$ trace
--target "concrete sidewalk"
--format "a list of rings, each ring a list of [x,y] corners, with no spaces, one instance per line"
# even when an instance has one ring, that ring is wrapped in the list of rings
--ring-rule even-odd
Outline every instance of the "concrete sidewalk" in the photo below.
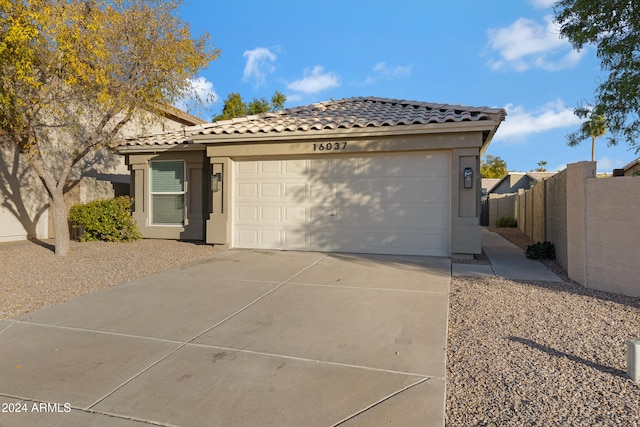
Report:
[[[366,426],[389,425],[442,427],[444,423],[446,337],[451,260],[437,258],[240,250],[231,250],[183,268],[149,276],[0,323],[0,404],[7,410],[0,413],[0,427],[63,426],[100,426],[115,427],[152,425],[169,426]]]
[[[482,247],[492,265],[452,264],[452,272],[454,276],[463,276],[484,277],[499,276],[512,280],[541,281],[562,282],[563,280],[547,268],[541,263],[535,260],[528,259],[525,255],[523,250],[497,234],[489,231],[485,228],[482,228]]]

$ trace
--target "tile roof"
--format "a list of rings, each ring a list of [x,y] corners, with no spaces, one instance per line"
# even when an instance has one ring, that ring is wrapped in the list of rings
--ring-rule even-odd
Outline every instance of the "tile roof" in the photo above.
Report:
[[[156,104],[156,108],[166,116],[187,126],[199,125],[207,122],[200,118],[175,107],[170,105],[164,104]]]
[[[527,172],[526,175],[527,175],[538,181],[542,181],[544,179],[549,178],[555,175],[558,172],[535,172],[531,171],[533,172]]]
[[[500,123],[506,116],[505,110],[495,108],[440,104],[369,97],[364,98],[351,98],[325,102],[239,118],[186,127],[179,131],[174,131],[127,140],[123,145],[129,146],[166,145],[177,145],[191,142],[192,138],[199,135],[234,135],[285,134],[289,132],[307,132],[328,130],[408,126],[417,125],[489,121]]]

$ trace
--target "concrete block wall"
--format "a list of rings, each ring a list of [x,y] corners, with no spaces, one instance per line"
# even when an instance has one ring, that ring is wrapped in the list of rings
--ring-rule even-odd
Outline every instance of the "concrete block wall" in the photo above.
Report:
[[[618,177],[606,179],[588,179],[586,183],[586,241],[587,287],[634,296],[640,296],[640,283],[637,278],[640,259],[640,215],[638,215],[638,201],[640,201],[640,177]]]
[[[495,226],[497,220],[503,217],[516,217],[515,208],[515,199],[510,195],[496,194],[492,194],[489,199],[489,226]]]
[[[556,260],[566,269],[568,264],[567,245],[567,208],[566,185],[566,170],[564,170],[545,181],[547,186],[546,240],[554,243],[556,255]]]
[[[637,278],[640,256],[640,217],[637,213],[638,203],[640,199],[640,177],[596,178],[596,162],[581,162],[568,165],[566,169],[529,190],[507,197],[515,202],[515,211],[520,229],[534,241],[548,240],[554,243],[556,251],[556,259],[565,269],[571,279],[591,288],[634,296],[640,296],[640,283]]]
[[[546,223],[545,218],[547,213],[546,210],[546,196],[545,185],[544,181],[534,185],[531,189],[531,196],[533,207],[532,211],[531,232],[531,237],[534,242],[542,242],[548,240],[546,230]]]

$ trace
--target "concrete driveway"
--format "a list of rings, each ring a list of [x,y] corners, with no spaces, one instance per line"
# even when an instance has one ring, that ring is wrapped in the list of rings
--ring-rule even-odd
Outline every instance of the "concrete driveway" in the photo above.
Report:
[[[321,426],[374,426],[378,425],[437,426],[444,425],[446,338],[450,260],[436,258],[241,250],[231,250],[183,268],[150,276],[0,323],[0,427],[29,426]]]

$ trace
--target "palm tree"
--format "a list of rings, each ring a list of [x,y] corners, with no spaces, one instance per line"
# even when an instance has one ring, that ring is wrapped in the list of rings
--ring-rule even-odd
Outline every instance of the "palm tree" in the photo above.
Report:
[[[589,118],[584,122],[583,122],[578,130],[568,135],[567,140],[568,145],[573,147],[579,145],[583,140],[591,138],[592,144],[592,153],[591,160],[595,162],[595,145],[596,139],[605,135],[607,127],[606,119],[602,115],[595,113],[592,108],[585,107],[574,110],[574,113],[578,116],[584,118]]]

